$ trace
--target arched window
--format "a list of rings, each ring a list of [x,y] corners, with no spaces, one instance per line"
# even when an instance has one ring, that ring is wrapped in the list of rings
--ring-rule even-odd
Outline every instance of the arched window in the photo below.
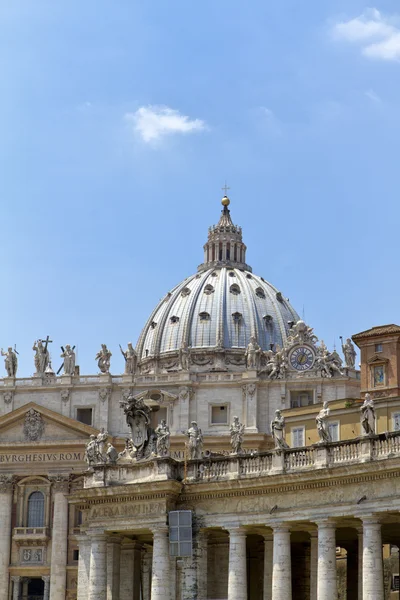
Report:
[[[31,493],[28,499],[28,510],[27,527],[45,527],[45,501],[43,493],[36,491]]]

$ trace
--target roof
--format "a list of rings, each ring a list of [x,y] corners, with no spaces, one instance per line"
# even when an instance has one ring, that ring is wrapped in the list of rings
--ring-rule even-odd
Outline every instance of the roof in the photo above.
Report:
[[[387,335],[400,334],[400,326],[395,324],[376,326],[352,336],[353,341],[361,340],[361,339]]]

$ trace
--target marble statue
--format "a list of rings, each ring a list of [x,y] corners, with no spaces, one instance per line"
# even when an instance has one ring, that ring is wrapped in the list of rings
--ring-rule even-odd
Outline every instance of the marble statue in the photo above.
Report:
[[[313,328],[307,326],[303,320],[299,320],[296,324],[294,324],[290,330],[288,338],[288,345],[293,345],[297,343],[301,344],[305,342],[311,343],[313,346],[318,340],[317,336],[313,332]]]
[[[182,370],[189,370],[190,362],[190,350],[186,341],[183,341],[180,349],[179,350],[179,365]]]
[[[117,451],[114,446],[110,443],[108,443],[107,446],[107,453],[106,451],[107,459],[108,463],[112,464],[116,464],[116,463],[118,459],[119,455]]]
[[[95,360],[99,361],[98,362],[98,366],[101,373],[109,373],[110,366],[110,362],[112,354],[108,349],[106,345],[107,344],[102,344],[101,347],[100,351],[96,354]]]
[[[1,355],[5,357],[5,366],[8,377],[16,377],[18,365],[18,361],[16,352],[11,348],[13,347],[8,347],[7,352],[5,352],[1,348]]]
[[[321,372],[321,377],[332,378],[335,373],[342,375],[344,374],[341,369],[342,361],[340,357],[336,351],[330,353],[326,345],[322,339],[319,349],[318,347],[316,362],[315,360],[316,369]]]
[[[34,361],[36,370],[36,375],[40,375],[44,374],[49,364],[50,358],[49,352],[47,346],[48,341],[46,341],[44,346],[42,340],[35,341],[32,349],[35,351]]]
[[[288,363],[285,348],[281,349],[278,344],[277,349],[270,362],[267,366],[268,377],[271,379],[284,379],[288,365]]]
[[[260,363],[260,356],[262,352],[261,348],[258,343],[255,336],[251,336],[247,347],[245,352],[246,364],[247,368],[254,370],[259,369]]]
[[[150,416],[152,409],[144,403],[143,399],[137,398],[131,393],[126,398],[119,402],[125,414],[127,424],[131,432],[132,451],[131,453],[136,459],[147,458],[155,451],[155,435],[150,426]]]
[[[105,461],[106,453],[106,452],[105,448],[109,433],[103,429],[105,428],[102,428],[96,439],[97,447],[97,452],[102,461]]]
[[[362,435],[370,435],[375,434],[375,410],[374,403],[369,393],[366,392],[364,402],[360,409],[361,413],[361,431]]]
[[[161,423],[156,427],[155,432],[157,437],[156,448],[157,456],[162,457],[169,456],[170,450],[170,431],[168,426],[165,420],[161,420]]]
[[[346,342],[347,343],[343,344],[343,339],[341,336],[342,345],[342,349],[345,359],[345,363],[346,367],[355,368],[356,353],[355,348],[350,338],[347,338]]]
[[[84,458],[87,463],[89,467],[97,463],[98,462],[97,457],[97,444],[96,437],[93,433],[90,437],[89,441],[86,446]]]
[[[316,418],[317,431],[320,439],[320,443],[332,442],[331,437],[328,426],[328,419],[330,412],[329,406],[327,401],[325,401],[321,409]]]
[[[65,375],[75,375],[75,366],[76,356],[73,348],[69,344],[65,344],[65,349],[62,348],[63,352],[60,356],[64,359],[63,366]]]
[[[236,416],[233,417],[233,422],[230,427],[232,454],[238,454],[242,452],[242,448],[244,429],[244,425],[239,422],[239,418]]]
[[[188,440],[188,445],[189,455],[190,459],[200,459],[202,454],[203,446],[203,437],[201,429],[198,426],[196,421],[192,421],[191,426],[185,433],[189,439]]]
[[[121,352],[124,357],[125,361],[125,374],[134,375],[136,371],[137,365],[137,355],[132,343],[133,342],[129,342],[126,351],[123,350],[121,346],[120,347]]]
[[[273,421],[271,423],[271,431],[275,444],[275,449],[285,449],[289,448],[289,447],[285,439],[285,435],[284,431],[285,425],[285,420],[281,413],[281,412],[278,408],[275,412],[275,416]]]
[[[97,464],[105,464],[108,460],[108,449],[106,452],[106,442],[108,438],[108,433],[102,428],[99,434],[96,437],[94,434],[90,435],[90,439],[86,446],[85,453],[85,460],[90,467]],[[112,445],[109,443],[108,447]]]

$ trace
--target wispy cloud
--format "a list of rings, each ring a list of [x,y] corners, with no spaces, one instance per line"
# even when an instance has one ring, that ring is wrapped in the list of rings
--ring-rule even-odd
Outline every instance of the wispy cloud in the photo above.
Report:
[[[374,90],[370,89],[365,92],[365,96],[369,98],[372,102],[379,104],[383,103],[381,98]]]
[[[398,21],[398,17],[392,16],[393,17],[384,16],[375,8],[371,8],[365,10],[362,14],[357,17],[350,20],[336,23],[333,28],[332,33],[335,39],[358,44],[361,48],[362,54],[369,58],[393,61],[400,61],[400,30],[397,25]]]
[[[177,110],[164,106],[158,106],[151,105],[140,107],[135,113],[126,113],[125,119],[132,123],[134,131],[137,134],[147,143],[157,141],[166,136],[174,134],[187,134],[202,131],[207,129],[206,123],[199,119],[191,119],[190,117],[183,115]]]

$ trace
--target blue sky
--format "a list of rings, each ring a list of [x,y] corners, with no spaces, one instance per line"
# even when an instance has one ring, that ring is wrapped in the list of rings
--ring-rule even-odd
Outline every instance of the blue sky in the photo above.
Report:
[[[121,372],[124,364],[117,345],[135,341],[154,304],[172,287],[197,269],[209,226],[219,220],[221,187],[228,180],[233,221],[243,226],[248,261],[254,271],[279,288],[327,344],[374,325],[400,321],[398,264],[400,99],[400,6],[393,0],[371,5],[352,0],[319,2],[206,0],[198,4],[181,0],[147,2],[90,0],[20,0],[0,3],[0,71],[3,83],[0,98],[0,181],[2,244],[0,313],[2,317],[0,346],[16,343],[20,354],[20,377],[33,373],[32,341],[50,334],[54,367],[59,368],[59,345],[76,344],[82,373],[96,373],[95,354],[103,341],[113,350],[112,373]]]

